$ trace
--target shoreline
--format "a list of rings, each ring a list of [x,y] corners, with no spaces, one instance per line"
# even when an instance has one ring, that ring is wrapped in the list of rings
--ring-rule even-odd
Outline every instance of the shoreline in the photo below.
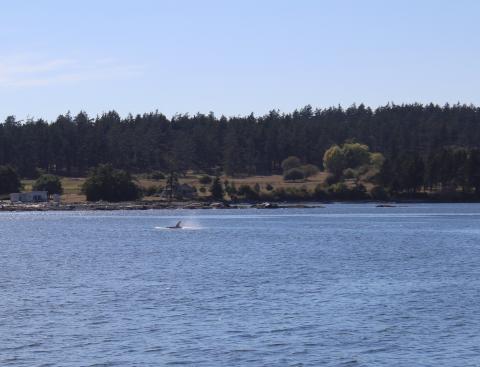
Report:
[[[132,202],[120,202],[116,203],[104,202],[56,204],[52,203],[0,203],[0,212],[18,212],[41,211],[106,211],[129,210],[164,210],[183,209],[196,210],[219,209],[282,209],[293,208],[302,209],[323,208],[327,205],[332,204],[371,204],[381,208],[389,208],[396,207],[407,204],[445,204],[449,203],[466,204],[470,204],[479,203],[479,201],[452,201],[404,200],[384,202],[380,201],[360,200],[358,201],[301,202],[274,202],[252,203],[247,202],[239,203],[217,202],[200,202],[196,201],[184,202],[179,201],[175,202],[150,202],[146,201]]]
[[[137,202],[102,203],[97,202],[93,203],[79,203],[63,204],[41,203],[28,203],[0,204],[0,212],[16,212],[39,211],[104,211],[127,210],[158,210],[187,209],[191,210],[224,209],[270,209],[293,208],[321,208],[325,206],[319,203],[253,203],[235,203],[235,204],[219,202]]]

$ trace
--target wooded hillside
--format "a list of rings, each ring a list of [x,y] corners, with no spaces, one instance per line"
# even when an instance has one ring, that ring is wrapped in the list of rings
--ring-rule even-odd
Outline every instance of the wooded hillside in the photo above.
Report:
[[[385,157],[384,184],[407,190],[422,185],[432,186],[453,183],[461,186],[480,170],[480,160],[477,150],[480,146],[480,111],[479,107],[462,105],[446,106],[413,104],[409,105],[389,105],[373,110],[363,105],[341,108],[314,109],[308,106],[290,113],[271,112],[265,116],[221,117],[199,114],[194,116],[177,115],[170,119],[158,112],[121,118],[114,110],[92,119],[82,112],[74,116],[69,114],[61,115],[53,122],[41,120],[16,121],[15,117],[8,117],[0,127],[0,165],[13,165],[23,177],[34,177],[37,169],[65,176],[84,176],[90,167],[105,163],[136,173],[156,170],[165,171],[173,170],[222,171],[229,175],[252,174],[269,174],[282,172],[281,161],[290,156],[298,156],[303,163],[313,164],[322,168],[324,152],[334,144],[355,141],[369,146],[372,152],[381,152]]]

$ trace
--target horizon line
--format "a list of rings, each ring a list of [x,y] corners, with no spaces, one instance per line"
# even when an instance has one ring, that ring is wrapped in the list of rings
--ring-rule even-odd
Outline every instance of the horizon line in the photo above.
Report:
[[[58,114],[56,118],[50,119],[28,115],[24,118],[17,120],[16,115],[12,114],[6,115],[0,123],[1,125],[8,119],[13,117],[16,122],[29,122],[36,121],[53,122],[60,117],[64,117],[69,115],[74,117],[84,113],[88,118],[97,119],[110,113],[116,113],[122,119],[147,115],[161,115],[170,120],[174,120],[176,118],[185,117],[208,116],[213,115],[214,118],[219,119],[225,118],[229,119],[234,118],[244,118],[252,116],[258,118],[265,117],[273,113],[283,116],[287,116],[310,108],[313,113],[331,110],[347,111],[352,108],[363,108],[374,113],[379,110],[386,108],[401,107],[401,108],[412,107],[419,107],[423,108],[430,107],[443,109],[454,108],[469,108],[478,109],[480,106],[473,103],[462,103],[459,101],[455,103],[444,102],[443,104],[431,102],[427,103],[415,102],[407,102],[397,103],[392,101],[385,104],[374,107],[366,104],[362,102],[358,103],[355,102],[347,106],[340,104],[321,107],[315,107],[309,104],[296,108],[288,113],[279,109],[271,109],[265,113],[257,113],[253,112],[242,114],[217,114],[213,111],[208,111],[208,113],[198,111],[194,113],[190,112],[177,112],[170,116],[156,109],[148,112],[134,113],[130,112],[123,114],[120,113],[114,108],[91,114],[82,109],[73,115],[71,109],[64,113]]]

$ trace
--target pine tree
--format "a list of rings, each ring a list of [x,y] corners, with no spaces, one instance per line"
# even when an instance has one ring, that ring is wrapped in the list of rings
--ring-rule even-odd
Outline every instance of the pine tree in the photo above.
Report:
[[[224,192],[221,181],[219,177],[216,177],[213,181],[211,186],[210,189],[211,195],[213,199],[219,200],[223,200]]]

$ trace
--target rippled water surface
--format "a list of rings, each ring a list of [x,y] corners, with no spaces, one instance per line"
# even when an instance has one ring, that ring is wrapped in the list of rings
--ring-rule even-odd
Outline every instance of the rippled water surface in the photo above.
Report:
[[[393,208],[377,208],[373,205],[337,205],[315,209],[101,212],[0,213],[0,366],[160,366],[164,365],[219,366],[480,366],[480,204],[412,205]],[[182,218],[187,228],[183,230],[165,230],[165,226],[174,224]]]

